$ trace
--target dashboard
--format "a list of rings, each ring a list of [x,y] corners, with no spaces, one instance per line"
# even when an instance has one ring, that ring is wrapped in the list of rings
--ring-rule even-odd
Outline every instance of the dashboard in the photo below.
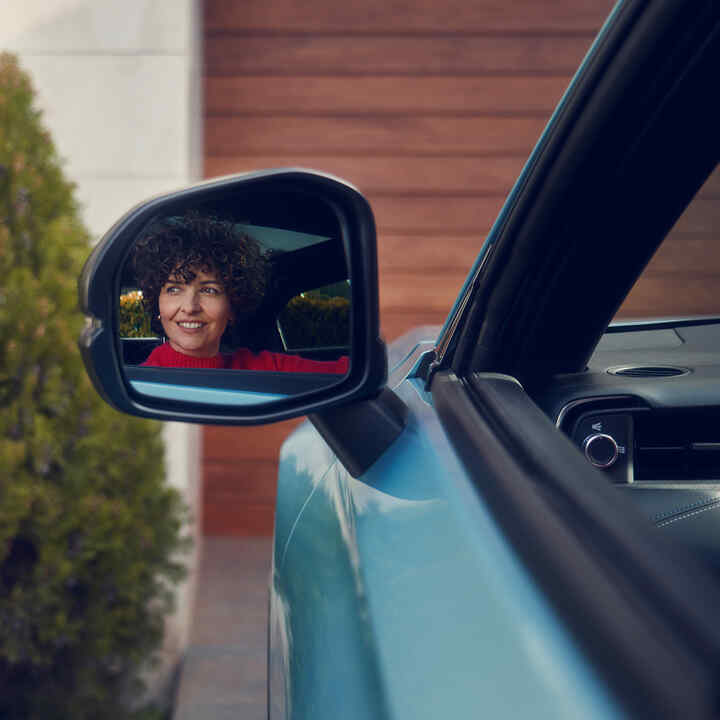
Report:
[[[535,400],[596,468],[633,503],[643,517],[716,571],[720,571],[720,317],[625,323],[611,326],[599,342],[585,372],[556,377],[550,387]]]

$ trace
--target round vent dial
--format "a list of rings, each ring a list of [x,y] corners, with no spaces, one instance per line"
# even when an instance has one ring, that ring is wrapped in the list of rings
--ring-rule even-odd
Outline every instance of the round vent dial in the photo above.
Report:
[[[583,447],[586,458],[596,467],[605,469],[610,467],[617,461],[619,454],[618,444],[612,436],[604,433],[596,433],[589,436],[584,440]]]

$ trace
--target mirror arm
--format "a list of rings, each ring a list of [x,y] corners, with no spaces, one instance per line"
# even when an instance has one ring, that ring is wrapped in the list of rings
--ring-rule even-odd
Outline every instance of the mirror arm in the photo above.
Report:
[[[404,402],[390,389],[384,388],[376,397],[322,411],[308,416],[309,420],[315,427],[346,469],[356,478],[361,476],[377,460],[402,432],[407,423],[408,409]]]

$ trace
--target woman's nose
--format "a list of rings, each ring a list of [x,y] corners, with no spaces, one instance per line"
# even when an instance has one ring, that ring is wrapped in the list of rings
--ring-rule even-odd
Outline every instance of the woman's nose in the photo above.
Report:
[[[183,309],[188,313],[192,312],[196,312],[201,309],[200,298],[199,294],[195,292],[188,292],[183,299]]]

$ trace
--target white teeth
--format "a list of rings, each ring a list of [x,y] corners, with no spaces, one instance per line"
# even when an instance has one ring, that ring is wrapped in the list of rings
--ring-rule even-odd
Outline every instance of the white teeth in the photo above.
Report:
[[[179,322],[180,327],[186,328],[189,329],[196,329],[202,327],[203,324],[199,322]]]

